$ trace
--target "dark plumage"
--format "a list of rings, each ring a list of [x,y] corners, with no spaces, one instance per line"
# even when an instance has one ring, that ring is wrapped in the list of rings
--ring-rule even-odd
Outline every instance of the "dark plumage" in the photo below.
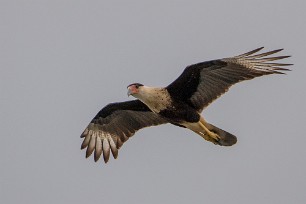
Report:
[[[109,151],[111,150],[113,154],[114,158],[116,158],[118,154],[118,150],[127,139],[131,136],[138,130],[145,127],[167,123],[167,121],[161,118],[150,110],[145,104],[138,100],[134,100],[132,101],[123,102],[117,103],[113,103],[106,106],[96,115],[85,130],[81,136],[85,138],[81,146],[81,150],[87,147],[86,157],[89,157],[95,149],[95,153],[94,158],[96,162],[99,159],[103,148],[104,152],[104,159],[106,163],[109,158]]]
[[[211,124],[207,123],[201,115],[202,110],[224,93],[233,85],[238,82],[269,74],[281,74],[289,69],[281,68],[292,64],[274,63],[270,63],[290,56],[266,57],[281,51],[281,49],[259,54],[255,54],[263,48],[259,48],[247,53],[234,57],[198,63],[186,67],[182,74],[173,82],[165,88],[148,87],[138,83],[133,83],[128,86],[128,95],[132,95],[140,100],[130,101],[110,104],[104,107],[92,120],[81,136],[84,140],[81,147],[83,149],[87,147],[86,154],[88,158],[94,151],[94,158],[96,162],[103,153],[104,161],[108,162],[111,151],[115,159],[118,155],[118,150],[126,140],[133,135],[138,130],[142,128],[169,123],[192,130],[206,140],[222,146],[231,146],[237,142],[237,138],[233,135]]]

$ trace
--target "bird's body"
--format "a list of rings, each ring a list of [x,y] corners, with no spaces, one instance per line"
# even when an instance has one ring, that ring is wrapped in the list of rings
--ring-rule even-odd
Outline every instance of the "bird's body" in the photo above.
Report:
[[[104,161],[107,162],[111,151],[114,157],[117,158],[118,150],[126,140],[141,128],[169,123],[180,127],[187,128],[198,134],[206,140],[222,146],[231,146],[237,142],[237,138],[233,135],[205,121],[201,114],[202,110],[206,107],[213,101],[227,91],[229,87],[238,82],[269,74],[281,73],[288,70],[279,66],[287,66],[291,64],[273,63],[268,62],[285,58],[290,56],[269,57],[265,58],[263,57],[282,51],[278,50],[255,55],[254,54],[263,48],[260,48],[235,57],[204,62],[188,66],[184,71],[176,80],[166,87],[151,87],[145,86],[139,83],[135,83],[128,86],[128,94],[133,96],[139,100],[108,104],[94,118],[85,130],[81,136],[84,140],[81,147],[82,149],[87,147],[86,157],[90,156],[94,151],[94,158],[96,162],[103,153]]]

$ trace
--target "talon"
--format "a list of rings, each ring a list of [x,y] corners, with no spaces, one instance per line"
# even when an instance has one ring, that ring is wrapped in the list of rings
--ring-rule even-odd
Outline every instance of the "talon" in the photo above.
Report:
[[[221,139],[219,135],[213,132],[210,132],[213,134],[209,135],[217,141],[219,141]]]

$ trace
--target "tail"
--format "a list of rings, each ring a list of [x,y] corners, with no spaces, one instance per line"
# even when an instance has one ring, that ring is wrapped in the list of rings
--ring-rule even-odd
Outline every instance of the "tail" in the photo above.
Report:
[[[205,121],[203,117],[202,118],[201,116],[199,121],[195,123],[185,123],[181,126],[183,126],[191,130],[196,133],[202,137],[206,140],[218,145],[223,146],[230,146],[234,145],[237,141],[237,137],[233,135]]]
[[[205,125],[209,131],[210,131],[218,135],[220,139],[218,140],[215,139],[210,137],[213,141],[209,140],[212,142],[221,146],[231,146],[237,143],[237,137],[228,132],[225,131],[211,124],[207,123]]]

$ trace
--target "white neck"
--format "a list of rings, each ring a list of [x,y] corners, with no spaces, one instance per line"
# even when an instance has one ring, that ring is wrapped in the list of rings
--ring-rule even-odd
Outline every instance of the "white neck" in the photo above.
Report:
[[[162,110],[167,108],[167,107],[171,105],[171,99],[169,94],[167,90],[164,88],[154,87],[143,86],[139,87],[139,93],[132,95],[137,98],[147,105],[153,112],[158,113]]]

